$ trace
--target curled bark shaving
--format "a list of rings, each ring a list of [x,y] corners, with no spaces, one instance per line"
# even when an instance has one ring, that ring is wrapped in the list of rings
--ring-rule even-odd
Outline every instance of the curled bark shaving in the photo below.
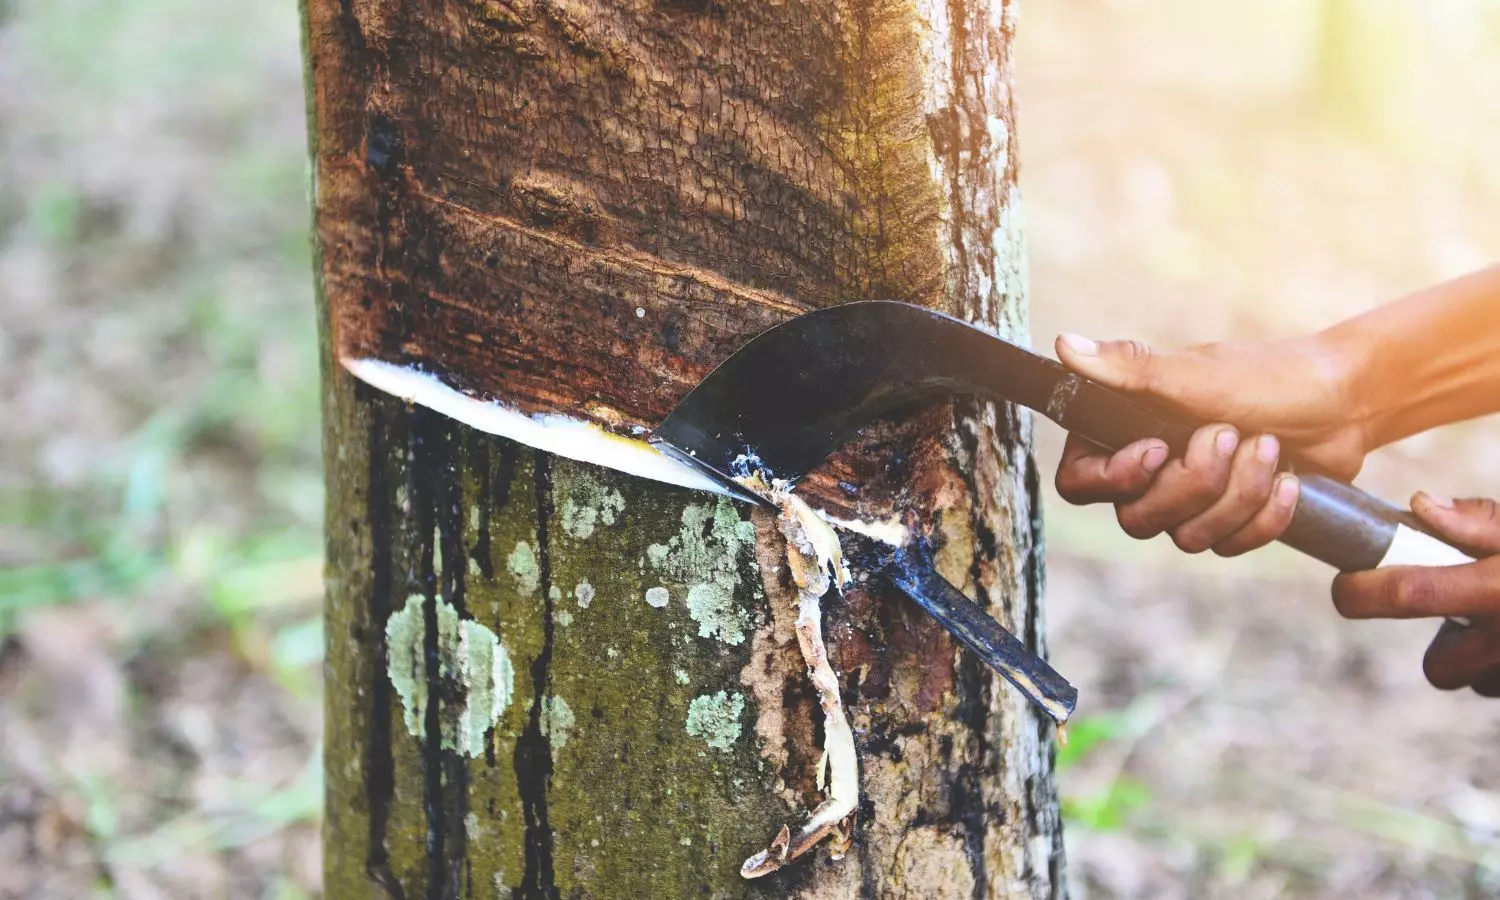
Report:
[[[859,794],[858,762],[852,730],[841,700],[837,675],[831,667],[822,633],[821,599],[831,587],[841,589],[850,579],[833,529],[800,499],[778,488],[766,493],[779,507],[778,526],[787,540],[789,568],[798,590],[798,617],[795,625],[799,645],[824,716],[824,753],[818,780],[827,795],[793,837],[788,826],[783,826],[767,848],[745,860],[740,872],[746,878],[757,878],[771,873],[800,856],[827,837],[831,837],[831,856],[841,858],[850,847]]]

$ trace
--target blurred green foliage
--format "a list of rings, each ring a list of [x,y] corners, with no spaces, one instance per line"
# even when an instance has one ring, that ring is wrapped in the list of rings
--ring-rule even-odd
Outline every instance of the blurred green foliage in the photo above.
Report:
[[[12,180],[25,213],[3,236],[3,245],[36,247],[59,259],[66,276],[55,309],[66,328],[70,305],[90,320],[130,320],[118,339],[136,339],[139,368],[113,384],[87,383],[105,376],[69,353],[58,353],[56,377],[105,394],[124,410],[125,432],[101,435],[86,478],[59,486],[34,473],[0,497],[0,524],[20,529],[49,552],[0,570],[0,633],[20,608],[89,599],[135,602],[168,579],[201,585],[209,612],[225,613],[217,598],[274,563],[315,558],[320,551],[321,473],[318,458],[318,383],[302,135],[266,132],[268,102],[300,114],[301,94],[278,100],[254,74],[271,59],[295,60],[295,20],[288,10],[268,12],[258,5],[217,8],[200,0],[129,0],[107,3],[72,0],[18,0],[5,27],[9,45],[20,49],[12,62],[37,93],[51,97],[7,135],[28,167],[45,171],[36,181]],[[132,228],[138,209],[160,201],[129,179],[168,177],[183,168],[209,190],[204,196],[170,196],[176,221],[165,231]],[[182,154],[177,158],[135,160],[119,174],[95,164],[137,141]],[[127,269],[114,297],[101,295],[91,273]],[[134,114],[154,121],[138,130],[106,120]],[[278,585],[261,577],[255,587],[273,607]],[[65,149],[56,159],[25,158],[41,145]],[[234,604],[241,617],[255,604],[242,598]],[[44,456],[40,435],[30,450]],[[218,477],[223,489],[202,487]]]
[[[1062,800],[1062,815],[1069,825],[1096,831],[1116,831],[1126,824],[1131,813],[1149,805],[1152,799],[1150,790],[1141,780],[1117,771],[1102,789],[1089,792],[1072,792],[1065,790]],[[1067,743],[1060,746],[1057,755],[1057,766],[1066,787],[1066,773],[1094,754],[1128,747],[1150,724],[1150,717],[1138,706],[1126,710],[1075,717],[1067,726]]]
[[[316,714],[322,656],[320,395],[306,184],[307,166],[297,4],[220,4],[199,0],[0,0],[0,381],[10,414],[0,440],[0,653],[39,607],[79,604],[108,625],[104,645],[91,644],[127,681],[131,747],[115,747],[139,781],[125,781],[105,763],[57,763],[44,790],[73,798],[101,865],[147,870],[185,854],[234,850],[321,815],[321,751],[314,747],[304,770],[246,767],[238,758],[195,759],[189,778],[241,778],[218,804],[184,808],[157,776],[175,698],[136,681],[139,671],[169,672],[218,652],[238,678],[268,685],[254,703],[286,720],[287,742]],[[267,873],[270,897],[303,897],[316,884]],[[44,718],[65,701],[42,696],[13,714]],[[0,751],[0,789],[11,775]]]
[[[1062,808],[1064,819],[1071,825],[1097,831],[1112,831],[1120,829],[1126,824],[1131,813],[1148,805],[1151,800],[1151,793],[1148,787],[1138,779],[1123,775],[1116,778],[1102,791],[1080,796],[1071,795],[1063,797]]]

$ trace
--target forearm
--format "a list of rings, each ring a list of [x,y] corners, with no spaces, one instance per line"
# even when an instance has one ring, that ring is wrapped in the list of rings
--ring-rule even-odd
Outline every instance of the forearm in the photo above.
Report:
[[[1335,326],[1320,334],[1317,339],[1342,361],[1351,412],[1362,425],[1367,451],[1434,427],[1500,411],[1500,266],[1495,266],[1409,296]]]

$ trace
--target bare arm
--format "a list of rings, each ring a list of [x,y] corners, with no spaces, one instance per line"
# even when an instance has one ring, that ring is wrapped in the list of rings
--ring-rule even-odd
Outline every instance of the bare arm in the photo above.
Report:
[[[1500,270],[1498,266],[1419,292],[1306,338],[1288,341],[1211,343],[1178,351],[1157,351],[1129,340],[1101,343],[1069,335],[1059,339],[1057,350],[1065,363],[1082,374],[1205,422],[1181,459],[1169,459],[1162,441],[1141,441],[1114,454],[1070,436],[1057,476],[1058,492],[1074,503],[1111,502],[1125,532],[1143,539],[1166,531],[1183,551],[1236,555],[1273,541],[1283,533],[1297,504],[1297,478],[1276,471],[1282,441],[1302,458],[1346,479],[1356,475],[1368,451],[1430,428],[1500,410]],[[1475,621],[1471,628],[1443,627],[1423,663],[1432,684],[1450,689],[1468,685],[1487,697],[1500,695],[1500,507],[1488,500],[1449,500],[1419,493],[1412,508],[1429,526],[1481,561],[1451,568],[1394,567],[1338,576],[1333,599],[1340,613],[1352,618],[1467,616]]]
[[[1500,266],[1495,266],[1409,296],[1330,328],[1317,337],[1347,368],[1365,447],[1368,451],[1434,427],[1500,411]]]
[[[1143,539],[1167,531],[1186,552],[1213,549],[1230,556],[1275,541],[1289,522],[1297,493],[1292,475],[1274,475],[1284,444],[1301,458],[1340,478],[1353,479],[1370,450],[1435,426],[1500,410],[1500,265],[1419,292],[1305,338],[1280,341],[1211,343],[1174,351],[1155,350],[1133,341],[1096,342],[1070,335],[1059,339],[1056,350],[1068,367],[1108,385],[1177,408],[1186,418],[1206,422],[1184,458],[1166,461],[1162,442],[1143,441],[1112,455],[1079,439],[1070,439],[1056,478],[1060,493],[1073,503],[1112,502],[1127,533]]]

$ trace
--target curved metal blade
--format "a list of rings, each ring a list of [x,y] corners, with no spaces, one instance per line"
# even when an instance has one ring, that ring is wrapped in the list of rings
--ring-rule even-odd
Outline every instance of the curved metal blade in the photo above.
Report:
[[[650,438],[654,443],[749,502],[772,507],[769,501],[740,485],[736,479],[757,471],[795,483],[872,420],[916,401],[955,394],[974,394],[1017,402],[1058,417],[1067,406],[1079,381],[1058,364],[942,313],[898,302],[871,301],[842,305],[806,314],[760,334],[715,369],[679,403]],[[1076,703],[1077,689],[937,573],[918,547],[876,547],[873,541],[853,540],[863,551],[861,563],[905,593],[1058,723],[1066,722]]]
[[[651,438],[679,458],[729,483],[756,462],[774,476],[793,483],[818,465],[869,422],[914,401],[956,394],[976,394],[1045,410],[1058,387],[1072,378],[1061,365],[943,313],[899,302],[869,300],[813,311],[761,333],[716,368],[675,407]]]

